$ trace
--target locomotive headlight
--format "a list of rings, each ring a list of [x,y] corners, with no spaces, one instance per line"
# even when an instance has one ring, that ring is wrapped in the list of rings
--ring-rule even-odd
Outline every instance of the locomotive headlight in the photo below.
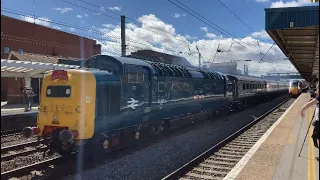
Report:
[[[66,94],[69,95],[71,91],[69,90],[71,89],[66,89]]]
[[[53,117],[54,122],[57,118],[57,115],[55,113],[53,116]]]
[[[50,95],[51,93],[51,89],[48,88],[47,91],[47,95]]]

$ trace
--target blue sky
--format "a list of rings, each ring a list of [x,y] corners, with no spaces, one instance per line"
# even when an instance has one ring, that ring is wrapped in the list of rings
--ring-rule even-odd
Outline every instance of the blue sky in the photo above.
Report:
[[[118,18],[120,16],[110,13],[112,12],[125,15],[128,17],[163,30],[165,34],[170,34],[170,38],[148,31],[138,23],[131,21],[127,18],[127,23],[133,23],[127,25],[128,52],[143,49],[145,45],[134,43],[139,42],[155,47],[157,50],[173,54],[178,54],[182,51],[184,56],[194,64],[198,56],[185,55],[190,52],[188,49],[188,42],[191,50],[195,52],[198,45],[204,59],[211,61],[218,46],[227,50],[234,41],[222,35],[217,31],[165,0],[83,0],[99,6],[95,7],[76,0],[64,0],[90,9],[99,12]],[[190,0],[178,0],[199,13],[236,37],[240,41],[249,44],[250,52],[248,48],[241,49],[239,45],[233,44],[230,53],[220,54],[216,57],[215,61],[221,62],[236,58],[247,59],[249,58],[253,60],[249,66],[252,67],[257,67],[261,65],[256,62],[260,60],[259,52],[265,53],[271,46],[273,42],[264,31],[265,20],[264,17],[264,9],[271,7],[283,7],[313,5],[319,5],[310,3],[311,0],[243,0],[220,0],[227,6],[243,21],[256,33],[254,33],[244,25],[217,0],[204,0],[200,1]],[[1,0],[1,8],[7,8],[33,15],[35,7],[35,15],[47,21],[38,21],[39,24],[69,32],[85,34],[98,40],[103,46],[103,51],[107,53],[112,52],[117,54],[121,51],[117,43],[111,42],[107,40],[118,41],[114,36],[120,36],[120,30],[118,26],[121,20],[116,20],[67,3],[60,0],[48,1],[50,0]],[[272,71],[277,67],[277,71],[285,71],[289,69],[294,70],[290,63],[281,61],[280,68],[283,64],[283,69],[281,70],[274,63],[266,62],[264,68],[260,68],[261,74]],[[272,61],[285,58],[283,54],[276,45],[271,50],[266,58]],[[54,24],[54,21],[60,21],[67,24],[71,24],[91,29],[94,31],[83,31],[59,25]],[[2,12],[2,14],[15,17],[27,21],[32,21],[32,18],[28,18],[21,16]],[[111,12],[102,12],[98,7],[103,7],[111,11]],[[177,40],[176,38],[184,40]]]
[[[110,0],[106,1],[102,0],[88,0],[88,2],[105,7],[121,7],[121,11],[114,11],[132,18],[137,18],[143,15],[150,14],[154,14],[166,23],[173,24],[179,34],[201,37],[205,34],[198,28],[206,25],[205,24],[196,19],[166,0]],[[88,22],[84,26],[88,26],[93,25],[97,27],[103,23],[112,24],[116,23],[115,20],[103,16],[92,18],[86,18],[80,19],[75,16],[86,14],[91,15],[94,13],[58,0],[53,1],[45,0],[35,0],[35,8],[36,16],[46,17],[50,19],[59,20],[65,22],[70,22],[81,25],[80,21]],[[251,34],[252,32],[247,28],[224,7],[221,4],[218,0],[204,0],[199,3],[199,1],[189,0],[185,0],[182,2],[194,10],[202,14],[213,22],[237,37],[243,37]],[[224,0],[223,2],[231,9],[245,22],[255,31],[261,31],[264,27],[264,8],[270,7],[271,3],[258,3],[253,0],[239,0],[235,3],[230,0]],[[33,14],[33,0],[1,0],[2,7],[10,8],[27,13]],[[66,7],[74,9],[67,13],[62,14],[52,8],[57,8],[56,7],[64,8]],[[80,5],[84,5],[89,8],[97,10],[97,8],[89,6],[75,0],[69,0],[70,2],[77,3]],[[173,17],[175,13],[183,14],[187,14],[187,16],[178,18]],[[220,34],[213,29],[209,28],[214,34]],[[116,17],[116,15],[111,14],[111,15]]]

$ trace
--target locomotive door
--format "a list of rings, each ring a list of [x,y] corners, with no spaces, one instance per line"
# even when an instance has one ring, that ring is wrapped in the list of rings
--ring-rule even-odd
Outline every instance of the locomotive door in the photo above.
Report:
[[[149,106],[149,96],[150,92],[149,89],[150,81],[149,76],[149,72],[145,67],[139,66],[128,65],[127,67],[128,73],[128,84],[126,88],[126,94],[125,96],[127,97],[128,107],[131,107],[131,109],[140,111],[142,109]]]
[[[233,100],[236,100],[238,96],[238,87],[239,87],[236,80],[233,80],[232,83],[232,88]]]

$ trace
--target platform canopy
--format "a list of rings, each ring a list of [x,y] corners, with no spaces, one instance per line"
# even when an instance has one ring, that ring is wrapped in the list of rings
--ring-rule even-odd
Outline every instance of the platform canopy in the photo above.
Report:
[[[59,64],[47,63],[36,62],[24,61],[13,60],[1,59],[1,77],[23,77],[36,78],[40,78],[44,75],[42,74],[48,73],[54,70],[68,69],[73,68],[77,68],[80,66]]]
[[[310,82],[318,76],[319,72],[319,6],[309,6],[305,7],[300,7],[278,8],[269,8],[265,9],[265,30],[289,59],[304,79]]]
[[[45,55],[29,53],[22,53],[11,51],[9,55],[8,59],[1,59],[1,77],[20,77],[39,78],[43,77],[43,74],[51,72],[53,70],[57,70],[75,68],[79,68],[80,60],[73,58],[66,58],[54,56]]]

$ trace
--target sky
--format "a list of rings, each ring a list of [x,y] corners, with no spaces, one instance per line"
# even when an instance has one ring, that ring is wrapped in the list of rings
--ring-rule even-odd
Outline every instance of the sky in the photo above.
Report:
[[[311,3],[311,0],[203,0],[199,1],[191,0],[79,0],[1,0],[1,6],[2,14],[30,22],[34,22],[33,15],[35,15],[37,24],[94,39],[102,46],[102,54],[120,56],[121,51],[120,40],[120,15],[126,15],[126,36],[127,54],[142,49],[150,49],[184,57],[189,60],[192,64],[197,65],[198,59],[197,46],[201,54],[202,64],[207,64],[211,62],[230,62],[238,59],[238,69],[243,69],[243,65],[249,65],[249,75],[264,75],[269,72],[297,72],[282,52],[264,30],[265,22],[265,8],[290,7],[320,5],[317,3]],[[204,23],[173,4],[174,3],[185,9],[184,5],[211,21]],[[218,48],[224,52],[216,53]],[[240,61],[250,59],[251,62]]]

